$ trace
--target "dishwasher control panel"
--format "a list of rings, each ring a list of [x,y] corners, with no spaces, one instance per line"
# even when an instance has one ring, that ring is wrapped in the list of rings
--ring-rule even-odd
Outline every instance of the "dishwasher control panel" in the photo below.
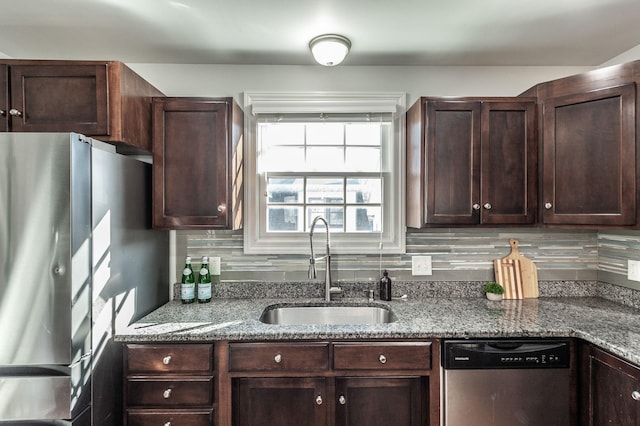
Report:
[[[445,340],[444,345],[442,364],[445,369],[490,369],[513,368],[570,368],[570,341],[565,339],[540,339],[536,340],[522,339],[489,339],[487,340]]]

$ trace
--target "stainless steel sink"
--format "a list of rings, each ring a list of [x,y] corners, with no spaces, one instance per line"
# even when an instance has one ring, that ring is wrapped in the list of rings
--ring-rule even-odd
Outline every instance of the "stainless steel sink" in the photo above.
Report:
[[[321,324],[335,325],[368,324],[376,324],[389,323],[396,320],[391,310],[385,307],[377,306],[338,306],[334,305],[326,306],[309,306],[293,305],[291,306],[271,306],[266,308],[260,317],[260,321],[267,324],[286,325]]]

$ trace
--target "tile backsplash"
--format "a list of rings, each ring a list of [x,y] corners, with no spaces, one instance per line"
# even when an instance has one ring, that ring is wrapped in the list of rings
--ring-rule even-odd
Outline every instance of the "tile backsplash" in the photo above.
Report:
[[[551,281],[576,280],[594,281],[598,279],[599,257],[599,243],[607,241],[595,231],[547,230],[520,228],[445,228],[440,229],[409,230],[406,235],[406,254],[376,255],[346,255],[336,254],[338,248],[332,246],[332,279],[339,281],[378,281],[382,270],[387,269],[392,279],[408,281],[485,281],[494,279],[493,260],[510,254],[509,238],[518,239],[520,252],[536,263],[540,280]],[[182,268],[185,256],[191,255],[197,265],[201,256],[221,256],[221,280],[232,280],[276,282],[307,281],[309,246],[300,246],[300,255],[248,255],[243,253],[243,235],[241,231],[176,231],[176,248],[174,261],[178,272]],[[412,276],[411,259],[413,255],[427,255],[432,257],[433,276]],[[620,259],[607,261],[608,268],[614,268],[616,273]],[[320,261],[317,266],[319,277],[324,269],[324,264]],[[630,237],[632,246],[639,237]],[[617,240],[626,236],[616,235]],[[636,250],[640,251],[640,242]]]

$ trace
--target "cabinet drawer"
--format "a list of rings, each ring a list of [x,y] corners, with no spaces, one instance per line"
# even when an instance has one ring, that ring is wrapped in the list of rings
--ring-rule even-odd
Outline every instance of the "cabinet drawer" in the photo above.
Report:
[[[198,411],[176,410],[156,411],[144,410],[127,410],[127,426],[154,426],[169,425],[192,426],[209,426],[213,424],[213,410],[207,410]]]
[[[125,354],[129,374],[150,373],[166,372],[167,373],[208,373],[212,372],[213,351],[213,345],[209,344],[165,345],[134,345],[132,344],[125,347],[126,354]]]
[[[207,377],[179,377],[171,379],[155,379],[151,378],[139,379],[129,379],[127,382],[127,401],[129,406],[209,406],[213,404],[213,379],[211,375]]]
[[[427,370],[431,368],[431,342],[381,342],[377,343],[371,342],[345,342],[334,344],[334,370],[374,370],[378,369],[393,370]]]
[[[277,343],[231,343],[229,347],[229,371],[326,371],[329,366],[329,358],[328,343],[293,343],[287,344]]]

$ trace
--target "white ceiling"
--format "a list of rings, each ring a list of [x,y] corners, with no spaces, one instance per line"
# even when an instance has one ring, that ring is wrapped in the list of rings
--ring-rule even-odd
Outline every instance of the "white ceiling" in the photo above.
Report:
[[[338,33],[352,39],[352,50],[342,66],[357,65],[559,65],[596,66],[640,44],[640,1],[635,0],[290,0],[0,0],[0,57],[51,59],[113,59],[131,63],[260,64],[313,65],[308,48],[308,40],[321,33]]]

